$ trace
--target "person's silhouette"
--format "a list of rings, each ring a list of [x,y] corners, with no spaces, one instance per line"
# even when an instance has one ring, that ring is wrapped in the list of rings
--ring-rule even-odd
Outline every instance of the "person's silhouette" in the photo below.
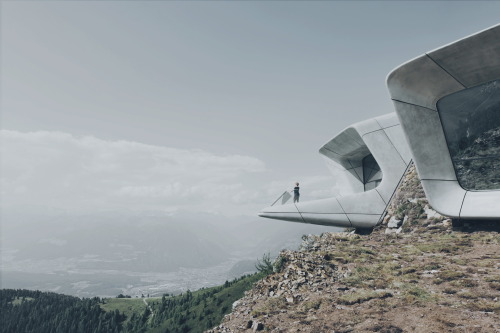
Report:
[[[292,192],[294,193],[294,203],[299,202],[300,196],[299,190],[300,190],[298,181]]]

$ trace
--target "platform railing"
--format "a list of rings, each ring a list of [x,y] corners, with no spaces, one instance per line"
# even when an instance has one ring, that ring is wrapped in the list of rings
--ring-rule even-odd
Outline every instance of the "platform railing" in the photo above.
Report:
[[[281,195],[279,196],[271,206],[273,206],[281,200],[281,205],[285,204],[292,196],[291,195],[288,191],[286,191]]]

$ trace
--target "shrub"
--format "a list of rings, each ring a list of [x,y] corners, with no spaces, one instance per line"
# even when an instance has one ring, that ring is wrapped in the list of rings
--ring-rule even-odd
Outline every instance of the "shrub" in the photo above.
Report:
[[[276,259],[273,264],[273,271],[277,273],[280,273],[284,268],[287,261],[287,259],[285,256],[281,255],[279,255]]]
[[[260,261],[258,258],[255,268],[259,271],[257,272],[262,273],[266,275],[273,273],[273,264],[270,258],[270,254],[269,251],[266,255],[265,253]]]

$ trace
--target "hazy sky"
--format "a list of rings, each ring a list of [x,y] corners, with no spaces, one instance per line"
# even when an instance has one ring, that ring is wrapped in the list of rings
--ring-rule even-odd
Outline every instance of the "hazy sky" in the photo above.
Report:
[[[302,182],[302,199],[321,198],[332,194],[335,182],[317,151],[321,145],[351,123],[394,111],[385,86],[386,75],[396,66],[428,51],[498,23],[500,2],[452,1],[435,2],[319,1],[267,1],[1,1],[1,201],[2,209],[63,209],[77,212],[111,210],[162,211],[192,210],[225,214],[254,214],[297,180]]]

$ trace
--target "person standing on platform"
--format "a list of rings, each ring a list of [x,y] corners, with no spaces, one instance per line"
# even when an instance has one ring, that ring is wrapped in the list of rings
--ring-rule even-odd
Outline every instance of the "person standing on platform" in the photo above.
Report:
[[[299,184],[297,181],[296,185],[293,190],[294,196],[294,203],[299,202],[300,196],[299,189],[300,191]]]

